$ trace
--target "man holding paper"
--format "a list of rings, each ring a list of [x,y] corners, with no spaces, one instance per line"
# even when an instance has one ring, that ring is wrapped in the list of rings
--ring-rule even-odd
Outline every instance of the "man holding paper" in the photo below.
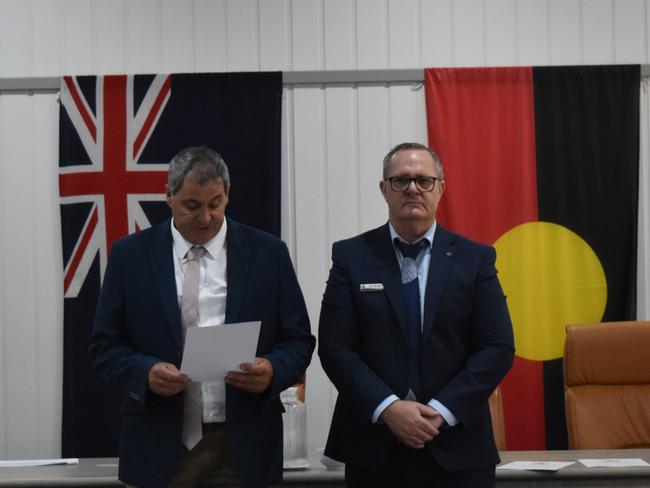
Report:
[[[228,168],[219,154],[203,146],[182,150],[170,163],[166,193],[173,219],[120,240],[112,248],[97,309],[90,350],[101,378],[129,392],[123,405],[119,479],[129,485],[145,488],[198,486],[234,478],[244,486],[265,486],[282,480],[282,431],[280,391],[297,382],[309,364],[315,344],[304,301],[285,243],[274,237],[225,217],[230,187]],[[180,371],[185,332],[189,327],[241,323],[261,320],[256,359],[212,382],[194,382]]]

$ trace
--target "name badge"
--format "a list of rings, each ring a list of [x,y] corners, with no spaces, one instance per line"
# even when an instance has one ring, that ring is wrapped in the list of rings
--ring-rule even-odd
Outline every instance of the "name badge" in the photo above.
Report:
[[[360,284],[360,291],[363,292],[368,292],[383,291],[384,287],[382,283],[367,283],[363,284]]]

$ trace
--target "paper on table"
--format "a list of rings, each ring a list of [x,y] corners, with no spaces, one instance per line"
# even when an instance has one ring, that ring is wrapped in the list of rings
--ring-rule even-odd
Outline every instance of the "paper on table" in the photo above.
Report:
[[[20,460],[6,460],[0,461],[0,467],[25,467],[38,466],[61,465],[71,465],[80,463],[78,458],[62,458],[60,459],[42,459]]]
[[[254,362],[261,323],[261,321],[188,328],[181,367],[181,372],[185,374],[193,381],[211,381],[223,379],[229,371],[240,371],[239,365],[246,362]]]
[[[638,458],[611,458],[609,459],[578,459],[584,466],[591,468],[592,467],[631,467],[650,466],[650,464],[642,459]]]
[[[516,461],[499,466],[495,469],[519,470],[542,471],[556,471],[575,463],[574,461],[569,462],[551,461]]]

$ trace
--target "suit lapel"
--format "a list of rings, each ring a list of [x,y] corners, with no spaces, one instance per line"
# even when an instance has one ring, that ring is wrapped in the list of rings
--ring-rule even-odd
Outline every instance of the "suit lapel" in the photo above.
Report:
[[[182,329],[176,287],[173,257],[173,241],[170,227],[171,219],[159,226],[158,232],[154,240],[150,256],[150,262],[160,293],[165,314],[172,329],[171,332],[179,347],[183,346]]]
[[[240,225],[228,218],[227,223],[226,245],[227,251],[227,289],[226,314],[225,323],[231,323],[238,322],[239,312],[242,301],[245,295],[245,288],[248,277],[251,250],[248,241],[242,232]]]
[[[401,330],[406,338],[406,319],[404,307],[404,299],[401,281],[401,274],[395,253],[394,246],[391,240],[388,224],[386,224],[370,234],[369,251],[374,266],[378,272],[386,294],[390,303],[396,314]]]
[[[432,328],[443,293],[447,285],[455,255],[455,250],[454,246],[455,240],[452,235],[439,225],[436,229],[431,249],[430,262],[425,295],[423,330],[423,339],[426,339]]]

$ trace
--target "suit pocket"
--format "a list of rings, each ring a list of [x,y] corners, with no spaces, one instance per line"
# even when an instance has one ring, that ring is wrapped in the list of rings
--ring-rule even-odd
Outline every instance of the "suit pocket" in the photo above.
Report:
[[[151,412],[151,408],[148,404],[143,404],[129,397],[127,397],[122,404],[120,408],[120,412],[124,413],[141,414],[148,414]]]

